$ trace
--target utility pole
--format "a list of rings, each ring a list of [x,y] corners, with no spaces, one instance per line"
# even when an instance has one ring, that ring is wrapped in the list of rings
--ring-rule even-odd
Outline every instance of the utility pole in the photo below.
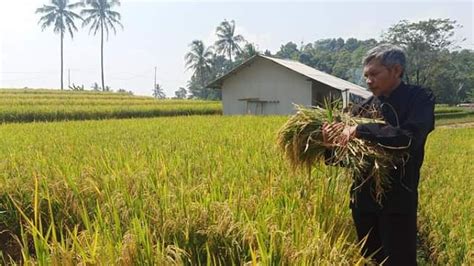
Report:
[[[70,70],[68,67],[68,87],[70,87]]]

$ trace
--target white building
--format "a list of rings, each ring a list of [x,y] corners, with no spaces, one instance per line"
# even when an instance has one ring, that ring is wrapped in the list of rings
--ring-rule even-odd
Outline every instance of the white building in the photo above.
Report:
[[[369,97],[372,93],[362,87],[318,70],[296,61],[279,59],[261,55],[256,55],[235,68],[225,75],[211,82],[207,87],[222,89],[223,115],[244,114],[289,114],[294,113],[293,103],[308,106],[322,105],[325,98],[342,98],[344,107],[349,102],[356,102]]]

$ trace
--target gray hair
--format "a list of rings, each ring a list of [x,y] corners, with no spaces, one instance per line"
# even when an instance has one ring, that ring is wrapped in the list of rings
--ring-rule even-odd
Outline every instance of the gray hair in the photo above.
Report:
[[[391,67],[398,64],[403,68],[401,75],[402,76],[405,71],[406,67],[406,56],[404,50],[400,47],[395,45],[389,44],[381,44],[369,50],[366,54],[363,60],[363,65],[365,66],[375,59],[380,61],[381,64],[387,67]]]

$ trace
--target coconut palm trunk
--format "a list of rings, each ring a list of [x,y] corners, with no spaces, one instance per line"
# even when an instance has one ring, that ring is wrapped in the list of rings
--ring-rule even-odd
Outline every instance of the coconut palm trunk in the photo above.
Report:
[[[104,54],[103,56],[104,41],[103,22],[101,22],[101,73],[102,87],[102,91],[105,91],[104,73],[104,59],[103,61]]]
[[[95,36],[100,28],[101,41],[100,39],[101,45],[100,49],[101,57],[101,79],[102,91],[106,91],[104,72],[104,29],[107,36],[107,41],[109,34],[109,29],[113,30],[114,34],[116,33],[115,25],[119,25],[123,30],[123,26],[120,22],[121,15],[117,12],[112,10],[113,7],[121,5],[119,0],[86,0],[87,8],[82,10],[81,14],[87,17],[84,19],[83,26],[90,25],[90,34],[92,31]]]
[[[60,58],[61,62],[60,63],[61,67],[60,72],[61,70],[60,78],[61,78],[60,82],[61,86],[61,90],[63,90],[63,45],[64,33],[62,30],[60,36],[61,40],[60,49],[61,50],[60,53]]]

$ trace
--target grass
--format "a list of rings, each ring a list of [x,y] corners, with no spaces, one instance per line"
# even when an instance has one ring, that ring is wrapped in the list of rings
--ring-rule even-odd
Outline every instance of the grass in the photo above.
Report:
[[[132,96],[127,94],[83,91],[32,90],[8,90],[2,89],[0,92],[0,123],[44,121],[81,120],[122,118],[156,117],[161,116],[196,115],[213,115],[222,113],[221,103],[216,101],[186,100],[157,100],[151,97],[137,96]]]
[[[324,170],[324,165],[314,169],[311,179],[294,173],[278,153],[275,146],[276,132],[287,118],[281,117],[210,117],[196,116],[172,118],[20,124],[7,124],[0,127],[0,155],[3,159],[0,165],[0,224],[21,242],[12,248],[23,263],[54,264],[194,264],[223,264],[227,265],[256,264],[312,264],[316,263],[352,265],[362,262],[355,239],[348,207],[347,186],[344,172],[337,169]]]

